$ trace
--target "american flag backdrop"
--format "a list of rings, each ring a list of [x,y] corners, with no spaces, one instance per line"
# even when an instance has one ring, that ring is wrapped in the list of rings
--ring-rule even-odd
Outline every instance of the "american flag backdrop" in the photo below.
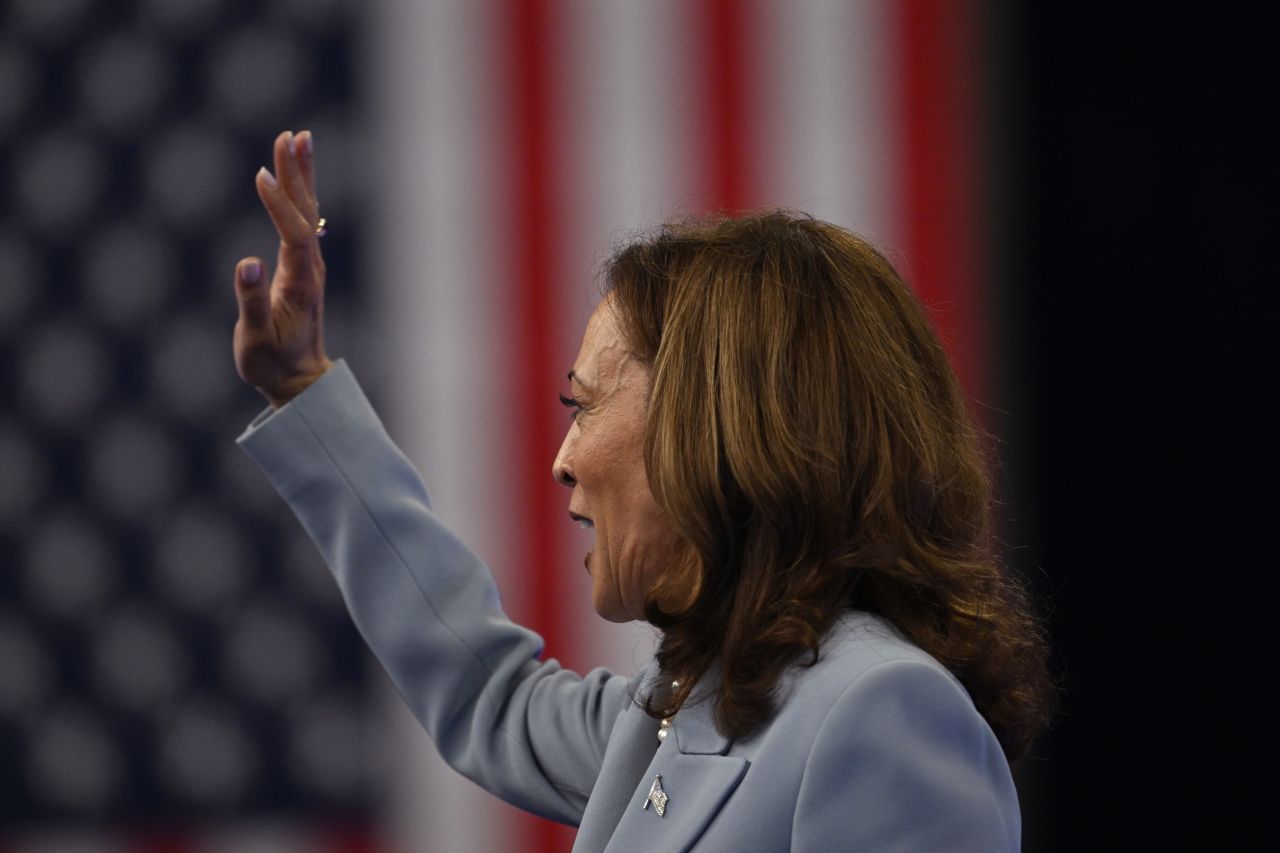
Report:
[[[969,0],[397,0],[359,4],[337,0],[9,0],[0,21],[0,560],[0,851],[568,850],[573,831],[519,814],[446,769],[348,625],[332,584],[300,530],[232,443],[262,402],[237,383],[230,358],[232,264],[246,253],[273,258],[270,226],[253,193],[252,178],[278,129],[314,130],[329,263],[329,353],[347,358],[431,490],[438,513],[493,567],[510,615],[543,633],[547,654],[580,671],[603,664],[630,673],[650,656],[655,638],[644,626],[611,626],[594,615],[580,555],[588,548],[549,469],[567,422],[556,402],[594,300],[597,268],[614,242],[674,215],[765,206],[799,208],[873,238],[928,303],[971,397],[992,399],[983,186],[982,5]]]
[[[543,633],[549,654],[581,672],[601,663],[629,673],[649,657],[654,639],[643,627],[619,628],[595,617],[581,557],[589,545],[567,516],[567,491],[553,483],[549,467],[567,424],[554,400],[577,351],[602,258],[631,231],[682,213],[767,206],[797,207],[870,236],[903,268],[932,307],[964,379],[975,394],[985,393],[979,156],[976,149],[979,20],[975,3],[820,0],[692,0],[527,2],[394,3],[383,6],[373,29],[378,46],[377,139],[379,221],[370,234],[369,278],[383,347],[375,370],[356,370],[377,383],[391,428],[425,473],[438,510],[495,569],[509,613]],[[519,815],[429,759],[398,790],[407,833],[439,850],[567,850],[573,831]],[[403,727],[423,757],[432,752],[408,720]]]
[[[0,851],[367,850],[379,787],[376,674],[314,549],[232,441],[263,402],[239,383],[228,350],[235,309],[229,286],[232,264],[242,254],[274,252],[271,230],[254,197],[251,179],[281,124],[307,124],[329,140],[329,198],[358,222],[365,197],[342,151],[365,130],[358,60],[364,26],[350,3],[189,0],[7,0],[0,8]],[[362,237],[352,228],[331,243],[335,346],[346,347],[368,284],[352,265]]]

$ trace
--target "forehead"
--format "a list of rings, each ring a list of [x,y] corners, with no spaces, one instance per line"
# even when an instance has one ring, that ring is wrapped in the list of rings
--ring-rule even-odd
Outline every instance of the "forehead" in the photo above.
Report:
[[[587,321],[575,369],[580,366],[587,366],[582,362],[593,361],[615,354],[620,347],[625,349],[625,344],[616,315],[607,296],[594,310]]]
[[[596,308],[588,320],[579,353],[573,368],[573,373],[588,385],[605,382],[617,377],[620,372],[628,372],[632,369],[642,366],[631,352],[610,299],[606,297]]]

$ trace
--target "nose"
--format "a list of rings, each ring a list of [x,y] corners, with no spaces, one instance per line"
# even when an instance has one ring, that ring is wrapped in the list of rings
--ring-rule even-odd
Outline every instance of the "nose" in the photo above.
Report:
[[[573,487],[577,481],[572,471],[572,465],[570,459],[572,427],[567,433],[553,463],[553,478],[563,486]]]

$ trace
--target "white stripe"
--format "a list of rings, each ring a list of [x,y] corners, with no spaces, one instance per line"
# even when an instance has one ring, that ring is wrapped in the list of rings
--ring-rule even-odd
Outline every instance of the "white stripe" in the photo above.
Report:
[[[625,0],[573,0],[560,9],[564,51],[556,85],[566,105],[556,141],[565,178],[563,243],[559,253],[564,273],[559,298],[560,334],[569,362],[575,356],[596,291],[597,275],[613,244],[643,227],[655,225],[686,209],[700,152],[687,142],[697,134],[693,106],[694,51],[687,4],[676,0],[636,3]],[[591,541],[591,534],[572,529],[560,562],[573,651],[571,661],[579,670],[598,665],[629,675],[652,657],[654,630],[640,623],[620,627],[603,621],[591,608],[590,580],[581,564]]]
[[[755,0],[759,17],[761,67],[761,140],[766,161],[763,191],[771,204],[798,208],[858,232],[883,245],[894,245],[898,193],[895,151],[898,147],[895,95],[897,80],[892,51],[892,5],[885,0]]]
[[[503,259],[510,256],[509,219],[501,205],[506,121],[498,95],[505,60],[496,43],[498,6],[490,2],[396,0],[370,8],[376,18],[369,50],[378,133],[369,155],[382,164],[372,197],[383,205],[373,235],[370,268],[379,298],[377,323],[383,347],[359,373],[380,391],[391,428],[427,476],[439,513],[493,565],[508,601],[519,595],[519,578],[505,576],[519,544],[503,540],[500,518],[513,517],[501,472],[512,469],[513,444],[502,430],[522,420],[500,396],[504,331],[514,319],[503,313]],[[571,365],[592,301],[594,276],[611,240],[697,207],[704,150],[700,117],[703,37],[693,8],[681,0],[564,0],[555,6],[554,147],[562,186],[558,187],[558,347],[566,369]],[[895,125],[888,0],[754,0],[756,69],[759,154],[765,167],[758,193],[769,204],[800,207],[890,245],[895,239]],[[423,762],[396,778],[398,846],[408,849],[474,850],[519,849],[521,839],[505,836],[509,810],[441,766],[407,712],[396,708],[395,755],[411,752]],[[570,615],[570,647],[561,656],[579,668],[601,664],[628,673],[651,655],[652,631],[607,625],[591,611],[589,581],[580,565],[587,542],[575,529],[568,537],[561,582]]]
[[[492,4],[464,0],[395,0],[369,7],[375,21],[368,50],[377,134],[369,156],[381,165],[371,198],[382,206],[371,234],[369,269],[373,277],[381,351],[359,374],[385,394],[380,402],[393,434],[426,476],[437,513],[499,573],[510,562],[501,519],[509,516],[502,472],[511,468],[502,426],[511,420],[501,393],[502,350],[497,335],[501,312],[500,259],[507,253],[501,226],[507,222],[499,205],[503,139],[495,99],[499,75]],[[396,825],[391,828],[398,846],[408,850],[505,850],[509,809],[445,766],[396,695],[391,696],[394,756],[412,756],[389,785]]]

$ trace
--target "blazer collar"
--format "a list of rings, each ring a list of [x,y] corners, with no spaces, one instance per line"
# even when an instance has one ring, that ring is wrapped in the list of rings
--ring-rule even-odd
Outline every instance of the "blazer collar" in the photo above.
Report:
[[[686,755],[725,755],[733,742],[717,730],[713,720],[713,697],[721,679],[721,669],[718,662],[713,664],[700,681],[693,693],[671,721],[678,750]]]
[[[686,755],[723,755],[728,753],[732,740],[719,732],[714,724],[711,699],[703,699],[692,703],[687,703],[672,720],[672,727],[678,750]]]

